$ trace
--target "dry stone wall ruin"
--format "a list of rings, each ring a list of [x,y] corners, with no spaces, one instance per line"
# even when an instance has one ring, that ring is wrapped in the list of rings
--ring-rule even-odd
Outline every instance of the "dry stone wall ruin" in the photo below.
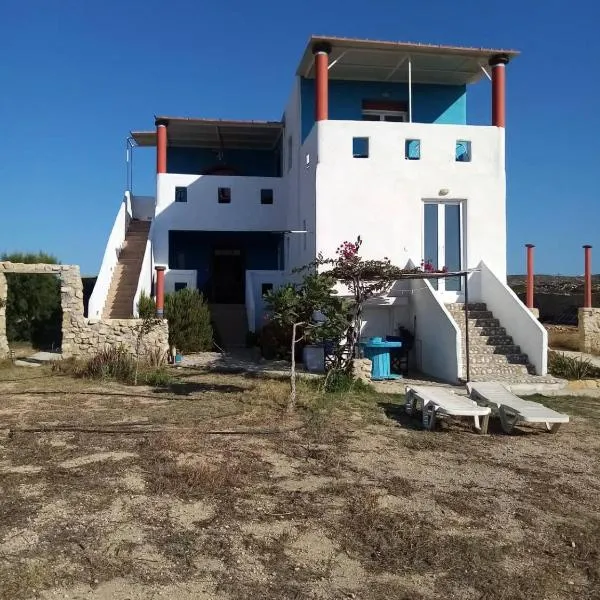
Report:
[[[141,319],[89,319],[84,317],[83,290],[79,267],[74,265],[27,264],[6,262],[0,262],[0,358],[6,358],[9,354],[9,348],[6,336],[6,306],[8,286],[5,273],[34,274],[45,274],[59,276],[61,280],[62,330],[62,358],[87,358],[107,346],[122,346],[131,352],[135,353]],[[141,352],[159,349],[165,353],[168,349],[168,326],[166,320],[158,323],[151,331],[143,337]]]

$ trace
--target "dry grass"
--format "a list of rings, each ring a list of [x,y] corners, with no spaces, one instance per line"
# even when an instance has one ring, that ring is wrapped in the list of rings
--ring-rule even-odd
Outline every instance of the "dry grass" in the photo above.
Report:
[[[554,349],[574,351],[580,351],[578,327],[560,326],[547,325],[546,327],[548,334],[548,344],[550,348]]]
[[[69,597],[146,599],[151,597],[280,599],[391,598],[426,600],[437,598],[501,600],[584,599],[600,598],[600,440],[598,434],[600,402],[589,398],[542,398],[543,403],[573,415],[572,422],[553,437],[533,428],[521,428],[514,436],[477,436],[460,424],[451,422],[435,433],[421,431],[417,420],[407,419],[399,408],[401,398],[364,392],[325,396],[302,382],[297,413],[286,414],[287,382],[182,370],[169,386],[138,388],[76,380],[43,368],[34,371],[5,368],[0,383],[0,551],[0,599]],[[87,430],[7,435],[8,427],[59,424]],[[105,433],[94,428],[116,428],[125,422],[138,424],[121,433]],[[148,434],[146,425],[163,430]]]

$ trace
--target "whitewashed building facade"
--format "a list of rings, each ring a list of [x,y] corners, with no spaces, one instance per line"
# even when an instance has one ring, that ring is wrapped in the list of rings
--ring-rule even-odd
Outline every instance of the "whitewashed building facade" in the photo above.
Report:
[[[131,132],[133,145],[157,147],[156,198],[138,197],[127,191],[110,235],[96,287],[90,301],[89,316],[134,316],[139,295],[195,286],[206,295],[216,316],[244,333],[260,327],[263,309],[262,296],[267,289],[293,277],[292,271],[314,259],[318,252],[331,256],[340,243],[361,236],[363,257],[390,259],[399,266],[430,260],[436,267],[473,271],[469,276],[470,301],[488,306],[474,306],[476,334],[484,338],[494,361],[481,359],[480,374],[496,369],[499,375],[546,374],[546,336],[542,327],[506,285],[505,71],[516,51],[480,49],[334,38],[312,37],[300,61],[282,120],[269,122],[157,117],[154,130]],[[422,281],[399,282],[389,296],[373,303],[366,312],[364,335],[392,335],[400,325],[415,333],[415,365],[425,372],[453,381],[464,376],[464,340],[455,305],[464,301],[464,282],[456,278],[432,284]],[[487,77],[490,81],[492,117],[488,126],[468,125],[466,107],[468,85]]]

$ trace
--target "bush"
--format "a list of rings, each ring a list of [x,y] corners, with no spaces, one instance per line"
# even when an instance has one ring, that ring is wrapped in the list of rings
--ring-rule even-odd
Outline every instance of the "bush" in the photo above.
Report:
[[[148,319],[152,318],[156,316],[156,304],[153,298],[149,297],[144,291],[140,295],[138,303],[138,308],[139,318],[144,319]]]
[[[211,351],[213,343],[213,332],[209,309],[202,295],[196,290],[185,288],[174,293],[165,295],[165,315],[169,323],[169,344],[184,352]]]
[[[338,341],[344,338],[350,322],[348,301],[336,295],[334,279],[328,275],[311,273],[305,276],[301,284],[288,283],[268,292],[265,296],[265,302],[269,315],[269,319],[260,332],[260,346],[264,358],[290,358],[293,323],[305,323],[307,325],[297,327],[297,338],[303,340],[296,344],[297,358],[301,358],[302,348],[305,344],[327,341]],[[314,312],[319,312],[325,317],[325,321],[316,327],[313,321]]]
[[[6,329],[8,341],[23,341],[32,342],[37,347],[41,348],[60,347],[61,342],[62,316],[59,278],[52,274],[27,274],[7,273],[8,293],[6,309]],[[41,263],[58,264],[57,258],[43,253],[31,254],[16,253],[3,255],[0,260],[30,264]]]
[[[85,363],[83,367],[75,373],[81,377],[85,377],[95,379],[113,379],[125,383],[133,383],[135,376],[135,361],[132,355],[120,345],[119,347],[108,347],[100,351]]]
[[[174,379],[170,373],[164,368],[160,368],[152,370],[143,373],[141,379],[143,383],[150,386],[161,387],[167,386],[172,383]]]
[[[259,332],[258,344],[262,355],[266,360],[275,360],[290,359],[291,349],[291,338],[292,332],[290,328],[275,321],[268,321]]]
[[[165,294],[164,317],[168,320],[169,328],[169,345],[174,346],[182,352],[189,352],[208,351],[212,350],[214,333],[209,310],[202,295],[196,290],[185,288],[174,293]],[[139,317],[143,319],[153,318],[156,313],[156,305],[154,299],[142,292],[138,302]]]
[[[591,363],[589,359],[576,358],[570,357],[562,353],[556,352],[548,352],[548,369],[551,375],[568,380],[577,380],[600,377],[600,370]]]

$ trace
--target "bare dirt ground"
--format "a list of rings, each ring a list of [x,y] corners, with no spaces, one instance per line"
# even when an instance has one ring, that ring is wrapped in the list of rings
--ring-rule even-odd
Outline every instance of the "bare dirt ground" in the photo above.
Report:
[[[553,436],[528,427],[509,437],[496,432],[481,437],[459,422],[444,424],[439,432],[426,432],[402,413],[401,397],[364,393],[324,396],[303,382],[296,414],[285,416],[287,383],[185,369],[170,388],[137,388],[73,380],[41,368],[34,371],[0,368],[0,599],[55,598],[104,600],[187,599],[431,599],[600,599],[600,403],[594,399],[554,398],[543,401],[572,414],[572,422]]]

